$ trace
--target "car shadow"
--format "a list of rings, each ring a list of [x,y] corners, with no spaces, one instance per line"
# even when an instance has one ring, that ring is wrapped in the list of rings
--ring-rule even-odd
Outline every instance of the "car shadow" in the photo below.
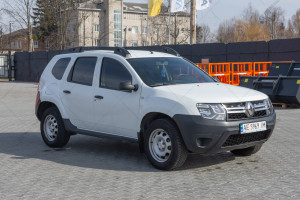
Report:
[[[45,145],[41,138],[40,133],[36,132],[27,132],[23,133],[19,132],[13,132],[9,133],[0,133],[0,154],[9,154],[11,159],[31,159],[31,158],[50,161],[61,164],[88,168],[123,171],[163,172],[151,166],[144,154],[140,153],[138,144],[131,142],[107,139],[98,138],[79,135],[72,136],[68,144],[63,148],[51,148]],[[219,164],[236,159],[234,155],[230,153],[222,153],[211,156],[203,156],[196,154],[189,154],[185,164],[175,171],[191,169],[202,168]]]

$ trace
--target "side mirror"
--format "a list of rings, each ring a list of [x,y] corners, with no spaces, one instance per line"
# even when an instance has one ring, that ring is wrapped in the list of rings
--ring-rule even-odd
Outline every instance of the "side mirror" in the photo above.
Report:
[[[119,89],[123,91],[131,91],[129,92],[133,91],[137,91],[138,90],[138,86],[137,84],[133,85],[132,84],[130,81],[125,81],[127,82],[121,82],[119,86]]]

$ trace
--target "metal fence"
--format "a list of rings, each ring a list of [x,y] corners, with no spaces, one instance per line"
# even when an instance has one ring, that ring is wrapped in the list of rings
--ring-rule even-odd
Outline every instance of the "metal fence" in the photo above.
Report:
[[[300,60],[300,38],[296,39],[291,39],[273,40],[266,42],[248,42],[230,43],[226,44],[222,43],[188,45],[166,45],[172,48],[179,52],[181,56],[186,58],[195,63],[201,63],[204,59],[212,63],[237,62],[255,62],[278,61],[285,61]],[[53,56],[64,53],[76,53],[76,51],[69,49],[70,50],[58,51],[44,51],[27,53],[29,52],[21,52],[15,53],[16,79],[18,81],[23,81],[38,82],[39,78],[48,62],[50,61]],[[157,46],[151,46],[147,47],[128,47],[128,49],[136,49],[143,50],[160,51],[165,47]],[[97,49],[97,47],[92,48],[86,47],[82,47],[82,50]]]

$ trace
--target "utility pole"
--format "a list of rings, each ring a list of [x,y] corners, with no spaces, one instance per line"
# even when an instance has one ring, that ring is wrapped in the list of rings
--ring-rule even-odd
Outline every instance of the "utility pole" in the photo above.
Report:
[[[0,48],[1,52],[2,54],[3,52],[3,40],[2,39],[3,35],[2,31],[2,27],[0,25],[0,46],[1,50]]]
[[[86,32],[85,25],[86,16],[84,12],[83,21],[84,19],[83,27],[84,25],[83,29],[84,33],[83,31],[83,46],[86,46],[86,41],[85,43],[86,39],[85,41],[86,36]]]
[[[11,66],[12,68],[11,63],[11,48],[12,50],[11,41],[11,28],[12,22],[10,22],[10,35],[9,39],[10,47],[9,51],[8,66],[8,77],[10,82],[12,79],[12,73]]]
[[[168,45],[170,45],[170,31],[171,25],[170,27],[171,23],[171,2],[169,2],[169,9],[168,7],[169,15],[169,24],[168,37]],[[176,32],[176,29],[175,30]]]
[[[148,5],[147,18],[147,28],[146,39],[146,43],[148,47],[149,45],[148,44],[148,40],[149,26],[149,0],[148,1]]]
[[[191,13],[190,22],[190,44],[194,44],[195,43],[194,39],[195,41],[194,33],[195,35],[195,27],[196,29],[195,25],[196,19],[195,20],[196,6],[196,0],[191,0],[191,6],[190,15]]]
[[[124,42],[123,47],[127,47],[127,26],[123,29],[125,33],[124,36]]]

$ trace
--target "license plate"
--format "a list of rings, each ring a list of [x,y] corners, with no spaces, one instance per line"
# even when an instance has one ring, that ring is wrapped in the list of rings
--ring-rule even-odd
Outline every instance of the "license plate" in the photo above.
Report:
[[[241,124],[240,126],[240,130],[241,134],[250,133],[254,132],[265,131],[266,129],[266,121],[261,121],[263,122],[257,122],[251,123]]]

